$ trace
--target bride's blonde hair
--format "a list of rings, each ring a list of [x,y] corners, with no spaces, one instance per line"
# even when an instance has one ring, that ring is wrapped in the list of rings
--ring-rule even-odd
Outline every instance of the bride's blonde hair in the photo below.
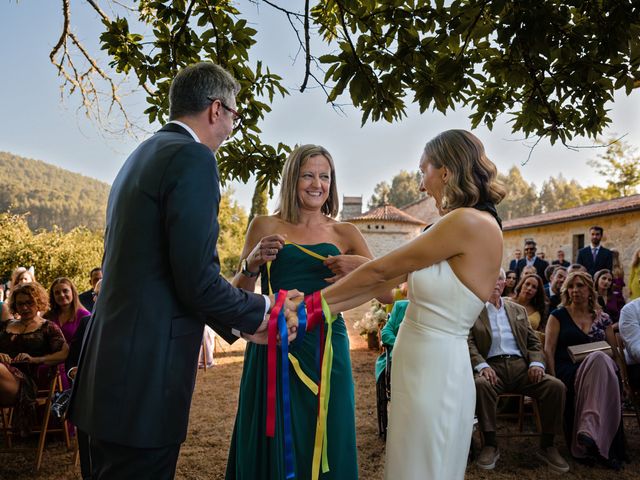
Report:
[[[441,133],[426,144],[423,154],[423,161],[427,161],[437,168],[446,167],[451,174],[451,178],[444,187],[442,202],[442,210],[449,211],[462,207],[471,207],[482,201],[489,201],[497,205],[505,196],[507,191],[497,179],[497,170],[495,166],[487,157],[482,143],[476,136],[465,130],[454,129],[445,131]]]

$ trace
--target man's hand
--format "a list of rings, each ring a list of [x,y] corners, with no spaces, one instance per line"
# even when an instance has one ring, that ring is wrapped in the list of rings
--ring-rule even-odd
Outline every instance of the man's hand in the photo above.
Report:
[[[9,355],[4,353],[0,353],[0,363],[6,364],[10,364],[12,360],[10,356]]]
[[[294,289],[287,292],[287,297],[283,305],[286,320],[288,329],[288,341],[289,343],[295,339],[297,332],[298,321],[296,312],[298,304],[304,300],[304,293]],[[265,316],[263,321],[254,334],[243,333],[242,338],[253,343],[264,344],[268,344],[268,323],[270,316],[270,312]],[[272,309],[276,302],[274,294],[269,295]]]
[[[485,378],[493,386],[495,386],[497,382],[497,376],[494,370],[490,367],[486,367],[480,371],[479,375]]]
[[[545,370],[542,368],[538,366],[531,366],[528,371],[528,376],[530,381],[535,384],[542,380],[545,374]]]
[[[324,261],[324,265],[334,273],[335,276],[325,279],[328,283],[334,283],[348,274],[363,264],[369,261],[369,259],[365,257],[357,255],[340,255],[336,256],[331,256]]]

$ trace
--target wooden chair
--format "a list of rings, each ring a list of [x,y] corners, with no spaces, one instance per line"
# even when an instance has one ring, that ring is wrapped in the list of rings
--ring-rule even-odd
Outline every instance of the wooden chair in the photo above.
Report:
[[[498,413],[496,418],[516,418],[518,421],[518,429],[517,433],[507,432],[495,434],[500,437],[523,436],[534,436],[539,435],[542,431],[542,427],[539,412],[538,404],[536,400],[522,394],[510,393],[505,393],[498,396],[498,402],[503,399],[507,400],[512,399],[517,399],[518,405],[518,411],[515,413]],[[534,420],[536,428],[536,432],[524,432],[524,420],[526,416],[531,416]],[[526,411],[526,407],[529,403],[528,399],[532,408],[530,413]]]
[[[623,413],[623,416],[635,416],[640,429],[640,389],[634,387],[630,384],[624,350],[624,342],[619,333],[619,331],[614,331],[615,340],[615,344],[613,347],[614,359],[618,365],[622,384],[624,397],[631,403],[634,413]]]
[[[62,381],[57,365],[44,369],[43,377],[39,382],[42,386],[38,388],[36,395],[36,418],[31,428],[31,432],[38,435],[35,464],[36,472],[40,469],[42,462],[43,455],[47,434],[58,433],[63,433],[67,448],[71,446],[66,420],[60,420],[60,426],[53,426],[51,423],[51,406],[55,393],[63,391]],[[32,448],[14,448],[12,438],[15,433],[13,429],[13,422],[14,408],[2,408],[2,427],[4,434],[7,451],[15,452],[32,451]]]

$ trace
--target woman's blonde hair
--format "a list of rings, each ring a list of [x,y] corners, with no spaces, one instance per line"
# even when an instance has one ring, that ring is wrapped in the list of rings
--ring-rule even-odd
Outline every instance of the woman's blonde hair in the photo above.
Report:
[[[506,191],[497,178],[497,170],[495,166],[487,157],[482,143],[476,136],[465,130],[445,130],[426,144],[423,154],[423,161],[427,161],[437,168],[445,167],[449,170],[451,177],[444,187],[443,196],[441,205],[443,210],[449,211],[462,207],[471,207],[482,201],[489,201],[497,205],[505,197]]]
[[[14,269],[11,276],[11,288],[16,287],[20,280],[25,274],[29,274],[33,282],[36,282],[35,271],[33,267],[28,269],[24,267],[19,266]]]
[[[574,271],[568,275],[561,287],[561,301],[562,305],[567,306],[571,304],[571,298],[569,297],[568,288],[575,278],[579,278],[583,280],[588,287],[589,291],[588,305],[590,313],[595,314],[597,303],[597,293],[595,289],[594,282],[590,274],[582,271]]]
[[[338,214],[339,208],[339,202],[336,182],[334,162],[330,154],[324,147],[318,145],[309,144],[296,147],[290,154],[283,167],[282,178],[279,201],[275,212],[284,220],[294,224],[299,222],[299,202],[297,188],[301,168],[308,159],[315,156],[322,156],[326,158],[330,166],[331,172],[331,181],[328,198],[321,208],[322,213],[333,218]]]

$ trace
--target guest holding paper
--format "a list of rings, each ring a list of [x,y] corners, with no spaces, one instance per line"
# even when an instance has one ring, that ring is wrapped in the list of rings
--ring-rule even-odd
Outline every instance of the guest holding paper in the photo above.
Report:
[[[574,363],[571,359],[568,347],[606,340],[610,345],[614,345],[612,322],[608,315],[601,311],[597,303],[597,296],[591,276],[585,272],[574,272],[569,274],[561,289],[562,305],[549,316],[546,328],[545,351],[547,362],[547,372],[561,379],[567,388],[567,396],[565,412],[565,434],[573,457],[592,463],[597,461],[611,468],[619,469],[621,460],[625,459],[622,425],[620,390],[616,364],[612,358],[601,351],[590,352],[583,361]]]
[[[332,325],[331,341],[333,356],[329,385],[320,384],[320,389],[330,389],[330,401],[328,406],[326,438],[317,437],[319,365],[323,360],[323,332],[328,332],[326,324],[307,331],[300,324],[297,341],[291,346],[289,361],[284,366],[278,356],[276,425],[273,437],[266,436],[267,374],[268,346],[247,344],[238,403],[238,408],[226,472],[226,479],[284,479],[292,466],[297,479],[317,479],[322,444],[326,445],[326,465],[330,469],[321,475],[322,479],[357,479],[358,473],[355,428],[354,387],[350,363],[348,333],[341,315]],[[334,165],[331,155],[324,147],[313,145],[303,145],[292,151],[284,166],[279,203],[275,215],[256,217],[249,227],[242,255],[241,271],[233,278],[233,285],[252,291],[259,276],[263,292],[295,289],[307,293],[316,292],[371,259],[372,255],[362,235],[354,225],[333,220],[338,212],[338,197]],[[287,386],[289,390],[292,437],[291,452],[287,452],[282,417],[284,413],[282,389]],[[282,368],[288,370],[289,382],[282,381]],[[392,301],[390,292],[387,297],[379,298],[384,304]],[[292,453],[288,465],[285,459],[287,453]]]

